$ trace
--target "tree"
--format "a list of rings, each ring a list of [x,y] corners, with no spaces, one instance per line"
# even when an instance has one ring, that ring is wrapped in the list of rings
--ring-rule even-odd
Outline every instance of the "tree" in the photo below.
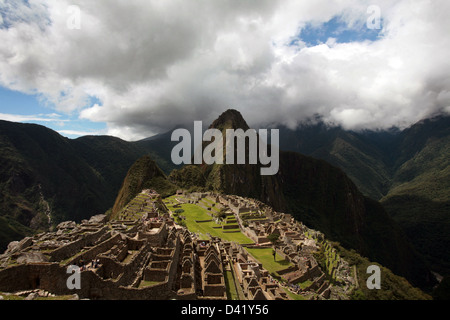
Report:
[[[218,217],[223,220],[224,219],[226,218],[227,214],[227,209],[223,208],[221,208],[219,214],[218,212]]]
[[[269,241],[273,244],[275,244],[278,240],[280,235],[279,234],[275,234],[273,233],[271,234],[267,237]]]

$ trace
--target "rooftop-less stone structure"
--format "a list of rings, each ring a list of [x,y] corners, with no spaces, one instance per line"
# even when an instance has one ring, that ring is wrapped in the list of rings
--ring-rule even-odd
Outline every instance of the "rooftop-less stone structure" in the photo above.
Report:
[[[292,263],[290,267],[278,272],[279,277],[275,278],[241,245],[216,238],[201,240],[187,229],[176,224],[171,216],[172,212],[166,207],[159,194],[152,190],[145,190],[120,212],[117,220],[108,221],[105,215],[95,216],[78,224],[69,221],[59,224],[54,232],[43,233],[10,244],[4,254],[0,256],[0,292],[18,293],[22,294],[38,290],[50,295],[76,295],[80,298],[95,299],[227,299],[227,286],[233,286],[240,299],[275,300],[291,299],[286,290],[314,299],[344,299],[356,284],[351,269],[323,239],[323,235],[307,228],[288,215],[276,212],[259,201],[239,197],[202,193],[185,195],[188,202],[197,204],[202,198],[207,198],[218,207],[227,209],[229,215],[233,215],[242,232],[255,242],[248,247],[263,248],[272,247],[277,253]],[[322,245],[330,258],[330,267],[322,271],[312,253]],[[80,267],[80,289],[68,288],[67,281],[72,273],[67,273],[69,266]],[[267,240],[270,234],[279,234],[279,241],[274,245]],[[309,285],[303,288],[297,285],[308,280]]]

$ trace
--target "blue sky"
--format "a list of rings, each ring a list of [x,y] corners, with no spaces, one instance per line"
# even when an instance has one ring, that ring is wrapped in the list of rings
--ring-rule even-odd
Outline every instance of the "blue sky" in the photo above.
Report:
[[[76,138],[80,136],[92,134],[95,135],[100,135],[106,132],[106,123],[98,123],[83,119],[79,119],[77,113],[67,114],[59,112],[55,112],[55,108],[47,103],[38,95],[30,95],[8,89],[0,86],[0,120],[6,120],[16,122],[31,123],[43,125],[60,133],[60,134],[69,138]],[[94,98],[90,100],[92,104],[100,102]]]
[[[76,138],[87,134],[98,135],[107,133],[107,126],[105,122],[94,122],[79,118],[76,110],[71,114],[67,114],[60,112],[55,112],[55,106],[50,104],[38,94],[32,95],[10,90],[0,86],[0,119],[21,122],[40,124],[50,128],[69,138]],[[327,22],[319,25],[307,24],[290,44],[291,46],[295,46],[299,40],[305,42],[308,47],[310,47],[326,43],[329,38],[334,38],[336,43],[347,43],[367,40],[376,41],[379,36],[380,30],[370,30],[364,26],[349,28],[345,22],[339,17],[335,17]],[[96,104],[102,105],[101,101],[95,98],[91,98],[88,107],[92,107]]]
[[[106,134],[133,141],[145,138],[197,120],[211,122],[225,110],[231,108],[239,110],[250,126],[257,128],[268,123],[294,128],[300,124],[319,115],[325,122],[342,125],[346,129],[386,129],[394,126],[404,128],[431,115],[443,112],[450,113],[450,40],[448,36],[450,1],[415,0],[413,7],[410,0],[316,0],[224,1],[134,0],[132,4],[116,0],[101,1],[77,0],[75,8],[72,0],[0,0],[0,119],[39,123],[70,137],[88,134]],[[375,15],[381,22],[380,29],[371,29],[368,23]]]
[[[305,42],[309,47],[326,43],[329,38],[335,39],[336,43],[346,43],[366,41],[366,40],[373,41],[379,39],[382,28],[378,29],[370,29],[365,26],[367,25],[357,25],[353,27],[348,27],[346,22],[339,17],[334,17],[334,18],[318,26],[311,24],[307,24],[305,28],[302,28],[298,38]]]

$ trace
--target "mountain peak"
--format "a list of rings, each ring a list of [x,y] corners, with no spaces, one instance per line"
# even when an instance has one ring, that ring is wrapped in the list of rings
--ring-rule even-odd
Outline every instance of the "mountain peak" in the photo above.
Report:
[[[168,194],[172,194],[176,191],[176,187],[166,179],[166,176],[156,163],[149,155],[144,155],[135,162],[128,171],[121,188],[117,197],[111,213],[111,218],[115,218],[120,211],[135,197],[144,189],[153,189],[157,188],[160,194],[164,195],[168,189]]]
[[[228,109],[228,110],[224,112],[213,122],[209,128],[211,129],[213,128],[218,129],[222,131],[226,129],[242,129],[245,131],[249,129],[248,125],[239,111],[232,109]]]

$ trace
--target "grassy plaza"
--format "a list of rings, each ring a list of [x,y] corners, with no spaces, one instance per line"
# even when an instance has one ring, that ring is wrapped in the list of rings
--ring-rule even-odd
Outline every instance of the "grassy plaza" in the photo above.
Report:
[[[184,210],[179,216],[182,216],[187,228],[192,232],[199,234],[200,239],[209,239],[208,234],[215,237],[218,237],[224,240],[234,242],[241,244],[252,244],[253,241],[247,237],[238,229],[233,229],[225,230],[222,228],[222,224],[219,224],[214,221],[213,217],[209,215],[207,210],[195,204],[182,203],[179,208],[174,207],[175,196],[165,199],[166,206],[173,212],[178,209]]]
[[[247,251],[258,261],[263,264],[264,268],[270,272],[270,273],[277,274],[277,270],[278,271],[285,269],[294,265],[277,254],[274,260],[273,253],[273,248],[246,248]]]

